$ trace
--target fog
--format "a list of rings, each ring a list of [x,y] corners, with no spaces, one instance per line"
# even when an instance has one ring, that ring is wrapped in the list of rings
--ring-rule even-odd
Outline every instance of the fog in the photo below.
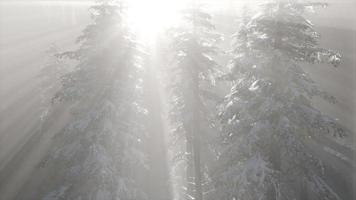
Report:
[[[309,47],[309,29],[290,39],[281,39],[285,44],[297,40],[297,45],[306,43],[304,57],[297,59],[298,55],[269,44],[273,34],[294,23],[299,16],[286,12],[295,7],[282,6],[306,1],[271,0],[272,3],[289,2],[276,7],[263,9],[262,1],[232,0],[197,0],[193,1],[133,0],[104,4],[112,1],[12,1],[0,0],[0,200],[22,199],[26,200],[73,199],[171,200],[192,199],[200,200],[301,199],[339,199],[348,200],[355,199],[356,181],[354,152],[356,148],[354,143],[356,128],[356,64],[356,3],[352,0],[328,0],[328,8],[315,7],[313,12],[299,14],[313,24],[313,29],[321,35],[318,42]],[[263,20],[270,20],[268,12],[279,20],[292,20],[279,26],[265,25]],[[310,77],[320,89],[315,89],[313,83],[299,77]],[[278,14],[292,18],[278,18]],[[313,94],[299,93],[299,89]],[[290,73],[282,71],[289,66]],[[294,82],[298,76],[302,81]],[[276,57],[283,58],[277,62]]]

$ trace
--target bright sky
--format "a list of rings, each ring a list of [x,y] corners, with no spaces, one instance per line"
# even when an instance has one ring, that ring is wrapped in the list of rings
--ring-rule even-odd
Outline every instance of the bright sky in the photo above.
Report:
[[[133,26],[140,29],[140,31],[144,31],[148,34],[152,34],[162,28],[163,28],[169,24],[174,24],[177,19],[177,11],[184,6],[187,2],[192,3],[194,2],[208,4],[210,9],[225,12],[234,11],[238,12],[239,8],[241,8],[244,3],[254,4],[255,3],[261,2],[261,0],[126,0],[129,2],[131,11],[131,18]],[[319,0],[322,2],[327,2],[331,5],[326,9],[318,10],[317,14],[311,17],[316,24],[324,26],[331,26],[339,28],[350,29],[356,30],[356,0]],[[0,0],[0,6],[6,4],[21,4],[32,5],[37,4],[56,5],[60,4],[83,5],[91,5],[95,0]]]
[[[179,17],[179,12],[184,6],[186,0],[129,0],[128,3],[128,11],[129,19],[131,27],[146,37],[153,37],[160,31],[174,24],[178,23]]]

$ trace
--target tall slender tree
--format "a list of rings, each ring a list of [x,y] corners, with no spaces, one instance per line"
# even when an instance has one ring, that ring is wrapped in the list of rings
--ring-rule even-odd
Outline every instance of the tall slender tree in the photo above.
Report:
[[[41,166],[51,173],[50,178],[43,187],[38,198],[47,200],[60,199],[117,199],[134,200],[147,199],[138,181],[140,172],[146,170],[145,158],[141,145],[146,136],[141,122],[145,109],[141,107],[140,74],[141,68],[139,58],[140,53],[134,40],[125,23],[124,10],[121,3],[116,1],[103,0],[91,7],[90,12],[93,23],[86,27],[77,41],[80,45],[77,50],[58,54],[61,59],[72,59],[77,63],[72,71],[63,76],[61,80],[61,87],[52,100],[57,104],[65,104],[71,107],[71,121],[62,132],[57,133],[53,139],[53,144],[51,150]]]
[[[175,136],[180,144],[186,145],[176,157],[183,158],[186,162],[186,184],[185,199],[203,200],[203,190],[202,186],[203,180],[203,165],[201,162],[202,150],[204,142],[204,135],[206,135],[206,127],[209,126],[209,111],[206,109],[209,97],[214,97],[215,95],[209,92],[208,88],[215,84],[215,77],[219,72],[218,65],[211,56],[217,54],[216,42],[220,39],[220,35],[215,32],[215,28],[211,21],[212,17],[199,6],[194,6],[182,12],[184,21],[183,25],[171,31],[174,56],[174,63],[172,69],[174,76],[172,82],[172,111],[171,117],[173,122],[176,126]]]
[[[336,66],[340,63],[340,55],[332,51],[319,46],[319,36],[311,22],[304,17],[305,12],[317,6],[327,6],[320,3],[312,3],[296,0],[272,0],[259,7],[260,12],[253,16],[246,15],[239,30],[234,36],[235,40],[233,53],[234,57],[230,66],[233,85],[222,106],[220,114],[223,126],[218,162],[212,176],[215,184],[215,191],[211,197],[215,199],[227,200],[236,199],[250,200],[261,199],[339,199],[338,195],[327,185],[323,176],[323,161],[313,153],[313,147],[309,142],[312,138],[322,134],[331,134],[343,137],[346,133],[332,118],[325,115],[315,108],[312,103],[312,98],[317,95],[331,102],[335,100],[319,89],[301,65],[305,63],[330,63]]]

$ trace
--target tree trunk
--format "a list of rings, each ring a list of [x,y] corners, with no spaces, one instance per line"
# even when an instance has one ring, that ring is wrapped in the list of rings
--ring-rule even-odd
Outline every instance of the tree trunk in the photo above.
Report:
[[[197,134],[196,136],[195,134],[194,141],[194,159],[195,177],[195,200],[201,200],[203,199],[202,190],[202,183],[201,168],[200,149],[200,139]]]
[[[200,141],[201,143],[200,130],[200,123],[201,119],[200,112],[200,107],[199,82],[199,76],[198,72],[194,72],[196,73],[193,73],[193,98],[194,96],[193,103],[193,118],[195,118],[191,121],[193,122],[192,126],[193,128],[192,132],[193,136],[193,149],[194,165],[195,179],[194,177],[195,189],[195,200],[203,200],[202,185],[201,160],[200,156],[201,152],[201,146]]]
[[[194,197],[194,171],[193,152],[193,143],[192,138],[187,135],[186,149],[187,157],[187,164],[186,175],[187,193],[189,196]]]

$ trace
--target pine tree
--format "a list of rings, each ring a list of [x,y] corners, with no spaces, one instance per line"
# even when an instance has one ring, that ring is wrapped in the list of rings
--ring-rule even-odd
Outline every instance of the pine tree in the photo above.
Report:
[[[330,63],[336,66],[340,63],[340,55],[332,51],[319,47],[319,35],[315,30],[313,24],[303,16],[305,12],[317,6],[327,6],[320,3],[306,3],[302,1],[283,0],[273,0],[260,6],[260,12],[252,17],[247,15],[243,16],[242,25],[234,36],[235,41],[233,53],[234,57],[230,66],[233,86],[220,109],[220,113],[223,129],[220,139],[221,142],[217,167],[212,174],[215,190],[212,199],[230,200],[235,199],[252,200],[261,199],[338,199],[338,195],[326,184],[323,178],[323,161],[313,154],[313,150],[308,141],[323,134],[331,134],[337,136],[345,136],[346,131],[331,118],[322,113],[312,105],[312,97],[319,96],[330,102],[335,100],[321,90],[301,66],[304,63]]]
[[[124,21],[124,11],[122,3],[108,0],[99,2],[90,8],[93,23],[87,26],[77,41],[80,45],[77,50],[58,54],[61,59],[72,59],[77,63],[72,71],[61,77],[61,87],[53,98],[54,104],[63,104],[71,107],[71,121],[62,132],[57,133],[53,139],[53,147],[43,162],[41,167],[51,171],[51,180],[46,181],[46,185],[39,199],[117,199],[134,200],[147,199],[138,181],[140,174],[146,170],[145,158],[141,145],[145,138],[144,130],[141,123],[146,109],[141,107],[140,74],[141,68],[139,60],[140,53],[135,42]]]
[[[175,127],[175,143],[181,145],[180,152],[175,157],[179,160],[185,160],[185,170],[186,176],[185,178],[186,188],[183,194],[185,199],[190,199],[203,200],[203,190],[202,186],[204,179],[203,165],[201,156],[206,142],[204,139],[207,134],[207,128],[211,125],[209,117],[211,114],[208,108],[209,100],[214,100],[215,94],[210,92],[215,83],[215,77],[219,72],[218,65],[212,57],[217,54],[217,49],[216,44],[221,36],[215,32],[215,28],[211,21],[212,16],[202,10],[201,6],[194,6],[182,12],[184,21],[183,25],[171,31],[174,63],[171,70],[173,71],[172,84],[172,108],[170,117]]]

